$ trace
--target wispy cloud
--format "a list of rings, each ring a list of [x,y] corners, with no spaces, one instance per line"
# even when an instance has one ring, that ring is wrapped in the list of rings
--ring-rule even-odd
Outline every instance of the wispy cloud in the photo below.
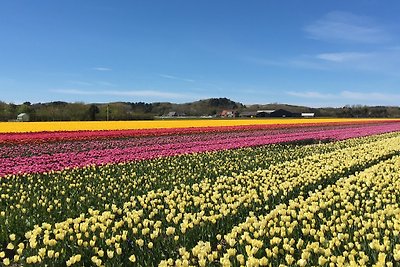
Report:
[[[328,93],[324,93],[313,91],[297,92],[299,91],[288,91],[290,92],[286,92],[286,94],[291,96],[303,98],[312,99],[329,99],[333,97],[335,97],[335,95]]]
[[[117,86],[116,84],[105,81],[88,81],[72,80],[68,80],[70,81],[66,81],[70,84],[81,86],[90,87],[98,86],[107,87],[113,87]]]
[[[372,18],[366,16],[362,16],[347,12],[343,12],[335,11],[336,12],[331,12],[314,22],[304,27],[304,30],[310,38],[318,40],[329,41],[349,42],[356,43],[380,43],[385,42],[391,39],[389,32],[382,26],[377,24]]]
[[[0,77],[0,83],[15,83],[16,81],[17,80],[5,77]]]
[[[102,86],[110,87],[114,87],[118,85],[115,84],[110,82],[104,81],[96,81],[96,84]]]
[[[305,69],[318,70],[329,70],[330,68],[330,66],[314,60],[314,58],[307,55],[304,55],[297,58],[292,59],[287,61],[287,66],[295,68]]]
[[[98,71],[112,71],[112,69],[107,67],[94,67],[91,69]]]
[[[302,55],[294,58],[286,59],[282,59],[272,60],[260,58],[249,57],[243,58],[243,60],[259,65],[264,66],[279,67],[288,68],[286,67],[293,68],[299,68],[320,70],[327,69],[324,65],[319,62],[315,61],[316,60],[313,61],[314,58],[306,55]]]
[[[136,97],[151,97],[164,98],[162,99],[169,98],[187,98],[188,95],[177,93],[166,92],[154,90],[97,90],[92,90],[92,91],[76,89],[53,89],[49,91],[54,93],[74,95],[100,95],[107,96]]]
[[[387,93],[377,92],[360,92],[346,91],[342,91],[339,96],[349,99],[359,100],[376,101],[399,101],[400,99],[400,94]]]
[[[379,49],[365,52],[366,51],[344,51],[324,52],[319,54],[301,55],[291,58],[276,60],[269,60],[249,58],[245,58],[245,60],[262,66],[267,66],[287,68],[293,68],[309,70],[336,71],[349,71],[374,73],[386,76],[400,77],[400,73],[398,71],[400,68],[400,49],[396,47],[387,47]]]
[[[241,59],[247,62],[254,63],[258,65],[272,66],[283,67],[287,66],[288,65],[288,61],[282,60],[275,60],[262,58],[252,57],[244,57]]]
[[[351,70],[378,73],[382,75],[389,76],[400,77],[398,70],[400,67],[400,50],[388,48],[389,49],[384,48],[379,50],[367,52],[343,52],[323,53],[315,55],[314,58],[309,60],[325,66],[329,69],[336,70],[343,70],[347,71]]]
[[[398,101],[400,101],[400,94],[393,93],[377,92],[368,92],[354,91],[344,90],[335,94],[331,93],[320,92],[314,91],[289,91],[285,94],[297,98],[305,99],[309,101],[318,100],[319,103],[336,103],[342,105],[351,103],[352,104],[380,105],[397,105]]]
[[[336,53],[324,53],[316,55],[316,58],[332,62],[347,62],[352,61],[363,60],[368,58],[372,55],[368,53],[352,52],[338,52]]]
[[[66,81],[70,84],[78,85],[83,86],[93,86],[94,84],[90,82],[75,80],[69,80],[71,81]]]
[[[196,82],[192,79],[189,79],[175,76],[166,74],[159,74],[159,76],[166,79],[175,80],[183,81],[188,82]]]

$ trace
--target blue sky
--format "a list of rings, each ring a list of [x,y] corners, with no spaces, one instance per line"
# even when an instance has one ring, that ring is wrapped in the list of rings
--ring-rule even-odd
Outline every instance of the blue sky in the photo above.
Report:
[[[152,1],[65,0],[55,1],[4,0],[0,2],[0,100],[13,103],[58,101],[101,102],[123,101],[136,102],[170,102],[181,103],[213,97],[225,97],[247,104],[276,102],[320,107],[358,104],[373,105],[400,105],[400,2],[371,0],[355,1],[312,1],[258,1],[220,0],[186,1],[182,0]]]

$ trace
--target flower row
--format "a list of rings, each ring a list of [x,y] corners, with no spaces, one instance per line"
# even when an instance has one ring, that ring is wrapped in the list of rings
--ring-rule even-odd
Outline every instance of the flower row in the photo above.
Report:
[[[183,249],[180,257],[174,262],[179,264],[185,261],[202,265],[218,260],[221,265],[226,266],[237,265],[246,263],[251,266],[281,265],[312,266],[327,266],[331,264],[338,266],[397,266],[400,262],[400,174],[400,157],[397,156],[369,168],[362,172],[344,179],[340,179],[335,183],[324,188],[320,188],[306,195],[302,195],[278,206],[272,210],[258,216],[253,213],[248,216],[244,222],[237,225],[230,232],[219,238],[218,246],[213,249],[209,242],[200,241],[192,250]],[[168,265],[168,261],[164,261],[162,265]]]
[[[17,218],[28,218],[21,208],[33,193],[26,190],[37,191],[36,200],[29,203],[43,206],[44,210],[53,206],[48,212],[55,215],[64,213],[59,207],[69,209],[68,205],[84,206],[81,215],[52,222],[44,221],[40,224],[33,225],[25,234],[7,232],[6,246],[3,250],[3,263],[19,262],[23,264],[36,263],[52,266],[63,264],[122,266],[134,262],[144,266],[162,264],[202,265],[214,262],[240,264],[245,261],[256,264],[264,264],[272,261],[305,264],[310,259],[314,260],[313,246],[303,246],[310,240],[306,238],[318,223],[326,223],[327,237],[335,232],[327,226],[331,219],[336,223],[343,222],[337,219],[343,207],[339,198],[331,197],[336,202],[328,203],[332,210],[321,214],[315,209],[318,193],[334,188],[340,189],[336,194],[343,198],[350,196],[348,203],[357,195],[362,195],[362,190],[352,194],[351,185],[345,188],[346,181],[357,180],[363,170],[371,176],[384,177],[380,180],[375,178],[377,185],[381,185],[381,191],[367,185],[372,197],[386,188],[390,188],[378,204],[369,205],[386,212],[385,207],[399,199],[388,198],[399,189],[391,184],[397,180],[396,169],[386,162],[400,152],[400,134],[393,133],[384,135],[351,140],[330,144],[322,144],[282,151],[282,156],[274,150],[270,157],[281,157],[282,161],[271,161],[262,169],[245,170],[235,167],[236,162],[226,162],[227,172],[210,176],[212,169],[205,167],[209,172],[200,173],[197,165],[192,160],[200,155],[187,156],[188,161],[178,160],[168,169],[161,165],[163,175],[148,176],[147,191],[140,193],[141,188],[147,184],[140,180],[141,174],[127,176],[117,169],[113,174],[100,172],[108,166],[88,168],[63,173],[65,187],[54,191],[70,199],[64,202],[47,193],[52,185],[40,185],[40,175],[21,177],[27,183],[14,187],[11,181],[20,177],[9,177],[2,187],[6,210],[0,219],[1,229],[17,229]],[[262,234],[258,232],[260,225],[252,224],[255,219],[280,215],[280,211],[293,203],[299,225],[304,223],[304,232],[293,224],[294,230],[290,233],[292,218],[286,214],[269,220],[278,224],[270,234],[281,239],[270,240],[265,234],[267,229],[264,225]],[[297,230],[304,242],[295,250],[290,237],[287,242],[290,246],[283,246],[285,238]],[[85,193],[107,202],[103,207],[98,207],[96,202],[86,202]],[[141,162],[148,165],[148,170],[154,173],[158,160]],[[178,177],[183,169],[190,172],[190,168],[194,169],[193,176]],[[364,202],[357,211],[366,215],[376,210],[368,211]],[[328,201],[332,195],[321,197],[322,204]],[[294,253],[286,260],[286,249]],[[92,186],[81,183],[86,180],[92,180]],[[295,204],[302,200],[308,201],[306,205]],[[295,156],[297,151],[298,157],[290,160],[291,151]],[[135,184],[124,188],[124,184],[130,182]],[[122,165],[110,165],[110,169],[117,168]],[[242,235],[238,229],[249,232]],[[41,219],[39,209],[36,219]],[[255,157],[256,163],[263,158]],[[291,239],[301,240],[297,235]],[[375,164],[379,167],[367,169]],[[125,197],[130,197],[125,201],[120,201]],[[371,258],[376,254],[368,254]],[[240,159],[241,153],[236,155]]]
[[[332,129],[320,128],[313,130],[306,128],[295,128],[272,132],[264,131],[227,132],[218,134],[186,135],[181,135],[158,137],[143,140],[130,139],[104,143],[84,144],[79,144],[83,151],[69,150],[62,152],[64,143],[59,143],[59,151],[54,146],[53,149],[47,150],[45,145],[42,154],[31,156],[17,156],[13,153],[24,154],[15,147],[15,151],[9,156],[5,151],[0,160],[1,167],[0,176],[28,173],[39,173],[92,165],[112,164],[184,154],[257,146],[279,143],[292,142],[304,140],[340,140],[351,138],[396,131],[400,131],[400,123],[386,123],[381,125],[374,125],[351,127],[352,128],[345,127]]]
[[[298,123],[292,124],[288,123],[276,124],[263,124],[247,125],[225,126],[196,127],[196,121],[192,121],[193,125],[189,124],[185,127],[181,128],[164,128],[142,129],[120,130],[101,130],[91,131],[87,130],[73,131],[47,131],[31,132],[9,133],[0,133],[0,144],[25,143],[41,143],[63,141],[92,140],[101,139],[120,138],[152,136],[177,135],[203,133],[236,132],[251,130],[268,130],[292,128],[300,128],[309,127],[328,126],[339,127],[344,125],[353,126],[369,125],[391,123],[396,123],[400,121],[396,120],[363,120],[365,121],[339,122],[316,122]]]

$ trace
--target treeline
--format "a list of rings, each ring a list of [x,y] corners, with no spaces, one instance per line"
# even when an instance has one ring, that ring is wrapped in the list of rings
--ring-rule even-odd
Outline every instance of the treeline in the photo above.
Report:
[[[31,121],[79,121],[102,120],[133,120],[137,119],[144,120],[154,119],[155,113],[153,113],[153,104],[139,103],[121,103],[99,104],[71,103],[56,101],[58,102],[43,103],[33,104],[26,102],[20,105],[8,104],[0,101],[0,121],[16,120],[18,114],[23,113],[28,113]]]
[[[322,117],[326,117],[359,118],[396,118],[400,117],[400,107],[371,106],[367,106],[357,105],[349,106],[350,105],[340,108],[321,108],[317,109],[316,115]]]
[[[33,104],[28,102],[18,105],[10,103],[0,102],[0,121],[16,120],[18,114],[23,113],[29,114],[31,121],[66,121],[113,120],[150,120],[156,117],[165,115],[171,112],[175,112],[181,116],[218,116],[222,110],[233,110],[238,113],[246,111],[254,111],[264,109],[284,109],[296,113],[309,112],[315,113],[315,117],[354,117],[365,118],[369,117],[378,118],[389,118],[400,117],[400,108],[379,106],[374,107],[357,105],[353,106],[347,106],[340,108],[313,108],[281,104],[274,104],[246,106],[242,104],[226,98],[212,98],[183,104],[175,104],[166,102],[150,103],[138,102],[134,103],[128,102],[122,102],[103,104],[70,103],[58,101],[47,103],[39,103]]]
[[[29,114],[31,121],[64,121],[117,120],[151,120],[156,117],[165,115],[172,111],[183,116],[210,116],[219,114],[224,109],[232,109],[236,110],[245,108],[242,104],[233,101],[226,98],[211,98],[213,99],[202,100],[194,102],[181,104],[175,104],[167,102],[161,102],[151,103],[137,102],[133,103],[129,102],[121,102],[101,104],[70,103],[59,101],[33,104],[28,101],[20,105],[10,104],[4,102],[0,102],[0,121],[4,121],[15,120],[18,114],[25,113]]]

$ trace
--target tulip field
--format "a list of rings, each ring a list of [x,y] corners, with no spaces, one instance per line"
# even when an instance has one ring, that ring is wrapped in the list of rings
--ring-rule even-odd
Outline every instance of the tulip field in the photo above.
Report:
[[[314,119],[281,120],[233,120],[153,121],[138,125],[108,122],[93,124],[81,122],[68,126],[64,123],[0,123],[0,266],[290,266],[400,266],[400,120]]]

